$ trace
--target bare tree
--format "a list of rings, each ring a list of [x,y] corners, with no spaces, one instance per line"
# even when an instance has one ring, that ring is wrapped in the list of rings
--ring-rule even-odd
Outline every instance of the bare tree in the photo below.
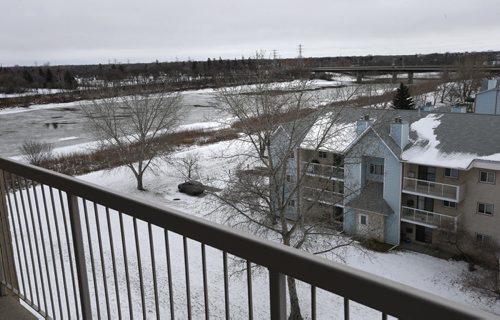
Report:
[[[304,205],[300,204],[299,189],[306,181],[306,172],[315,165],[308,162],[297,169],[297,151],[319,114],[324,114],[329,107],[316,108],[316,99],[308,81],[298,81],[283,83],[274,83],[272,68],[260,69],[258,62],[251,78],[257,80],[256,84],[245,86],[227,86],[217,90],[217,95],[220,108],[238,121],[232,125],[242,132],[238,147],[237,155],[231,155],[237,162],[236,169],[228,176],[227,186],[222,193],[215,195],[225,209],[229,210],[228,223],[238,224],[243,223],[255,233],[266,234],[277,239],[285,245],[315,252],[318,246],[312,245],[316,235],[331,235],[333,239],[326,247],[318,250],[324,253],[352,244],[352,240],[338,236],[338,232],[318,223],[313,214],[319,199],[322,195],[321,191],[332,187],[331,181],[315,184],[315,190],[320,191],[311,195],[313,202]],[[325,146],[326,142],[348,130],[338,122],[339,113],[331,111],[320,125],[312,138],[311,151],[316,152]],[[289,276],[287,280],[291,307],[290,319],[302,319],[295,280]],[[347,100],[355,96],[355,91],[339,89],[330,100]],[[332,197],[332,201],[341,202],[341,197]],[[336,175],[334,170],[326,174]],[[292,172],[302,172],[297,175]]]
[[[200,157],[199,153],[195,152],[189,152],[187,155],[178,159],[177,166],[179,171],[184,178],[184,179],[189,180],[196,179],[199,175],[199,165]]]
[[[100,99],[92,100],[91,105],[81,105],[82,109],[87,118],[91,129],[100,143],[100,147],[111,149],[120,162],[131,170],[136,178],[138,190],[145,190],[143,184],[143,177],[146,170],[151,169],[154,160],[170,151],[170,147],[160,137],[173,131],[177,125],[180,118],[181,104],[181,97],[178,93],[170,92],[167,84],[150,83],[149,80],[140,78],[141,84],[133,87],[123,88],[117,87],[107,88]],[[110,90],[114,91],[112,95],[108,94]]]
[[[452,232],[445,230],[441,230],[437,235],[438,239],[436,247],[442,251],[456,253],[469,264],[468,270],[464,272],[462,286],[467,289],[473,288],[493,297],[497,300],[500,296],[500,267],[499,263],[500,249],[499,245],[493,240],[488,237],[475,235],[466,230],[462,227],[457,228],[456,232]],[[486,267],[478,273],[473,273],[476,269],[476,265],[480,265]]]
[[[53,144],[47,142],[39,141],[33,139],[29,139],[24,141],[19,149],[25,160],[30,163],[38,166],[45,161],[49,160],[52,156],[53,148]]]
[[[452,79],[455,83],[450,93],[455,101],[462,102],[462,103],[466,102],[479,90],[482,81],[485,77],[485,73],[480,68],[483,64],[484,60],[480,58],[476,57],[469,57],[465,56],[462,61],[457,64],[458,69],[453,78]]]

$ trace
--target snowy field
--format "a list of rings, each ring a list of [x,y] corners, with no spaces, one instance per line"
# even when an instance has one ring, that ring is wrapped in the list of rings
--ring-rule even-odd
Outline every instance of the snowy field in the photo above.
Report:
[[[94,317],[99,307],[100,314],[106,316],[108,308],[104,297],[107,290],[110,297],[109,308],[114,318],[118,312],[118,300],[124,319],[129,317],[131,306],[134,317],[140,317],[142,309],[138,263],[133,220],[127,216],[123,216],[123,235],[118,213],[110,209],[108,216],[104,208],[97,206],[97,221],[93,204],[80,202],[80,212],[87,212],[91,241],[87,240],[87,228],[84,227],[84,241]],[[355,246],[350,246],[332,254],[325,254],[324,257],[458,302],[500,314],[500,302],[482,295],[478,292],[463,288],[461,280],[467,272],[466,262],[448,261],[421,254],[396,250],[389,253],[368,252]],[[64,200],[62,207],[58,193],[54,193],[53,202],[48,188],[37,187],[31,194],[31,203],[35,207],[35,193],[42,213],[33,215],[34,223],[14,217],[16,238],[20,239],[22,233],[25,243],[31,242],[34,249],[55,249],[55,254],[46,253],[48,269],[43,261],[41,268],[45,282],[36,287],[50,289],[54,298],[57,287],[68,288],[68,300],[61,294],[62,316],[75,313],[72,292],[71,266],[68,257],[72,247],[67,245],[63,224],[54,221],[64,221],[63,211],[67,213],[67,205]],[[222,213],[215,211],[213,197],[209,195],[200,198],[188,196],[177,191],[177,184],[184,181],[178,169],[167,162],[160,162],[154,173],[150,172],[145,179],[146,192],[136,191],[134,178],[128,169],[120,168],[87,174],[78,178],[121,192],[152,201],[162,206],[173,208],[217,222],[225,220],[226,216]],[[170,318],[168,275],[166,260],[164,231],[156,227],[151,228],[157,282],[153,281],[152,257],[149,242],[149,230],[147,224],[139,221],[137,225],[141,268],[143,276],[146,318],[156,318],[154,298],[156,290],[160,302],[159,311],[161,318]],[[225,185],[219,181],[233,166],[226,156],[238,151],[241,145],[233,140],[211,145],[181,149],[174,153],[173,157],[183,157],[194,151],[200,156],[199,175],[203,182],[221,188]],[[169,232],[170,253],[175,319],[186,319],[186,290],[183,237]],[[224,284],[222,252],[208,247],[206,252],[209,305],[211,317],[215,319],[224,318]],[[200,243],[188,239],[189,267],[192,313],[194,319],[204,319],[203,279]],[[247,318],[247,297],[246,274],[237,271],[243,267],[238,260],[229,257],[229,272],[230,312],[233,319]],[[253,272],[254,319],[265,319],[269,317],[268,276],[264,269]],[[317,290],[317,309],[318,319],[343,319],[343,298]],[[380,319],[380,313],[352,302],[350,315],[354,319]],[[310,286],[299,282],[298,287],[303,315],[310,319]],[[32,284],[35,272],[40,282],[40,274],[26,267],[22,258],[15,263],[23,270],[17,277],[30,277]],[[52,315],[52,306],[58,319],[59,301],[47,297],[47,308]],[[52,207],[56,208],[55,215],[45,219],[42,201],[44,194],[47,199],[47,213]],[[16,199],[21,209],[21,198],[18,191],[15,198],[11,195],[10,199],[15,209]],[[91,272],[91,262],[95,266],[96,280],[95,284]],[[332,240],[324,236],[317,239],[318,244]],[[34,300],[42,306],[46,303],[40,290],[40,301]],[[27,228],[37,234],[27,239]],[[128,272],[124,263],[124,249],[126,249]],[[111,263],[114,254],[116,263],[116,274]],[[58,251],[61,251],[65,261],[59,261]],[[102,241],[103,251],[99,251],[98,241]],[[97,223],[99,223],[100,239],[97,233]],[[30,290],[27,286],[25,293],[30,296]],[[122,234],[125,240],[125,247],[122,246]],[[60,247],[55,245],[58,239],[61,243]],[[127,284],[126,278],[127,272],[130,278]],[[45,236],[39,235],[43,229]],[[24,192],[25,202],[28,195]],[[128,299],[131,292],[131,304]],[[84,218],[82,224],[87,225]]]

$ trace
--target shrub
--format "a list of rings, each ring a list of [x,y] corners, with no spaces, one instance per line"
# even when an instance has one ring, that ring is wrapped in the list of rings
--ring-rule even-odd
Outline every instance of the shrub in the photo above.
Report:
[[[48,160],[52,157],[53,147],[51,143],[33,140],[25,140],[21,146],[20,149],[24,159],[31,164],[35,165],[39,165],[44,162]]]

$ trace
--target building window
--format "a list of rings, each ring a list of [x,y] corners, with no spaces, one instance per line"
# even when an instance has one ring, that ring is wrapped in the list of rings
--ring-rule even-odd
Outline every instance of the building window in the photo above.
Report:
[[[294,176],[290,175],[286,175],[286,181],[292,183],[290,182],[294,182]]]
[[[338,184],[338,193],[340,194],[344,194],[344,183],[343,181],[339,181]]]
[[[450,178],[458,178],[459,171],[457,169],[449,168],[445,168],[444,171],[444,176]]]
[[[489,215],[493,215],[494,211],[494,206],[493,204],[478,202],[478,213]]]
[[[369,171],[370,174],[377,175],[383,175],[384,173],[384,165],[376,164],[370,164]]]
[[[490,239],[491,238],[487,235],[482,234],[480,233],[476,233],[476,241],[480,243],[485,243],[489,241]]]
[[[364,214],[360,214],[359,217],[359,221],[360,225],[367,225],[368,217],[365,215]]]
[[[295,158],[295,154],[294,151],[291,151],[289,155],[290,160],[291,159],[294,159]]]
[[[295,200],[289,200],[288,202],[288,206],[291,207],[295,207]]]
[[[444,200],[443,202],[443,206],[446,207],[453,208],[457,208],[457,204],[456,202],[448,201]]]
[[[488,183],[495,184],[496,176],[495,172],[485,171],[480,171],[479,176],[479,181],[483,183]]]
[[[334,154],[333,157],[333,166],[342,167],[343,167],[343,160],[342,156],[338,154]]]
[[[327,156],[327,152],[321,151],[319,151],[319,158],[327,159],[328,155]]]

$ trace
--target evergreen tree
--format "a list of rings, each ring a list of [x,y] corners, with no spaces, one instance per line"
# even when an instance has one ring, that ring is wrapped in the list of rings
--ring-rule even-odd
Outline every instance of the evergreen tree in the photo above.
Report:
[[[48,67],[46,70],[45,77],[45,81],[48,83],[52,83],[53,81],[53,75],[50,69]]]
[[[393,105],[394,109],[402,109],[409,110],[414,109],[414,104],[413,99],[410,94],[409,91],[409,87],[404,85],[405,84],[401,83],[399,88],[396,91],[395,95],[393,99]]]
[[[33,79],[33,78],[31,74],[28,70],[24,70],[23,73],[23,78],[30,84],[32,84],[34,80]]]
[[[76,89],[78,84],[76,80],[69,71],[66,71],[64,74],[64,84],[66,89]]]

